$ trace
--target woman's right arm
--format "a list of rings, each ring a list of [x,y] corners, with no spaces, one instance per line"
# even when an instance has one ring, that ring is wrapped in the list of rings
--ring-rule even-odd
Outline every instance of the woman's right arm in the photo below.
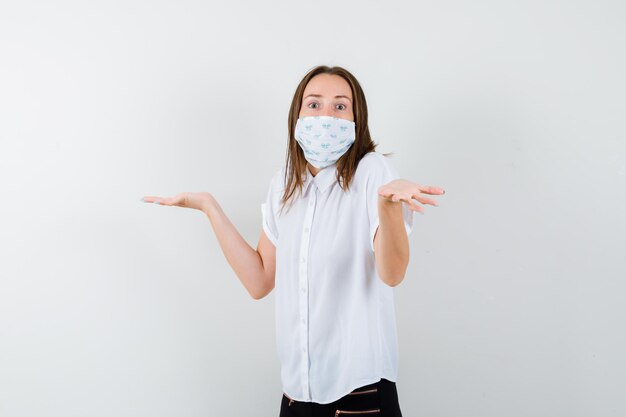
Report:
[[[145,196],[142,201],[165,205],[192,208],[202,211],[208,217],[225,257],[239,279],[253,299],[261,299],[271,292],[274,287],[275,279],[275,247],[267,237],[263,230],[256,250],[248,244],[228,218],[216,200],[210,193],[204,192],[197,193],[191,192],[185,192],[172,197]]]
[[[207,215],[224,254],[228,262],[253,299],[261,299],[271,292],[275,283],[275,247],[267,237],[263,229],[256,250],[247,243],[223,211],[221,207],[211,195],[206,201],[202,211]]]

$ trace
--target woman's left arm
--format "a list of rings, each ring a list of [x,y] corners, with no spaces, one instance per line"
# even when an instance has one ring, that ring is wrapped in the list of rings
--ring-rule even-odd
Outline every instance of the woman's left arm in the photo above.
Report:
[[[416,200],[422,204],[439,205],[434,199],[427,197],[423,194],[440,195],[446,192],[439,187],[431,186],[425,186],[403,179],[394,179],[394,180],[378,188],[378,207],[379,225],[374,238],[374,248],[377,270],[380,277],[385,283],[393,287],[399,284],[404,278],[409,260],[409,242],[403,219],[402,204],[407,204],[408,208],[424,214],[424,209],[412,200]]]

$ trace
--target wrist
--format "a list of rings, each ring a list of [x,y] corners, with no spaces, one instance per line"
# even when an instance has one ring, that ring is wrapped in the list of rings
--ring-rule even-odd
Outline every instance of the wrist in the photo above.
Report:
[[[215,199],[212,195],[208,194],[207,196],[202,199],[201,207],[201,211],[206,215],[210,217],[210,216],[214,211],[215,207],[217,203]]]

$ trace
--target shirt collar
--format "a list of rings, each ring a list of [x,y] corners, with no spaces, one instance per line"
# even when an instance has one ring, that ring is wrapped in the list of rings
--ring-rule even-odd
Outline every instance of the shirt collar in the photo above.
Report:
[[[306,172],[306,177],[304,180],[304,184],[303,189],[306,193],[306,191],[310,183],[314,183],[318,189],[322,194],[332,183],[336,182],[336,171],[337,165],[334,163],[322,169],[314,176],[312,175],[307,166],[305,170]]]

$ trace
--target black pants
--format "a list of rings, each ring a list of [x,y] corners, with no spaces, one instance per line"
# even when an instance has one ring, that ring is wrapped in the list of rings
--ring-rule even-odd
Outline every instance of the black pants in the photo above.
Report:
[[[383,378],[378,382],[360,387],[341,398],[329,404],[321,404],[314,402],[302,402],[291,399],[283,392],[279,417],[347,417],[351,416],[358,417],[402,417],[395,382]]]

